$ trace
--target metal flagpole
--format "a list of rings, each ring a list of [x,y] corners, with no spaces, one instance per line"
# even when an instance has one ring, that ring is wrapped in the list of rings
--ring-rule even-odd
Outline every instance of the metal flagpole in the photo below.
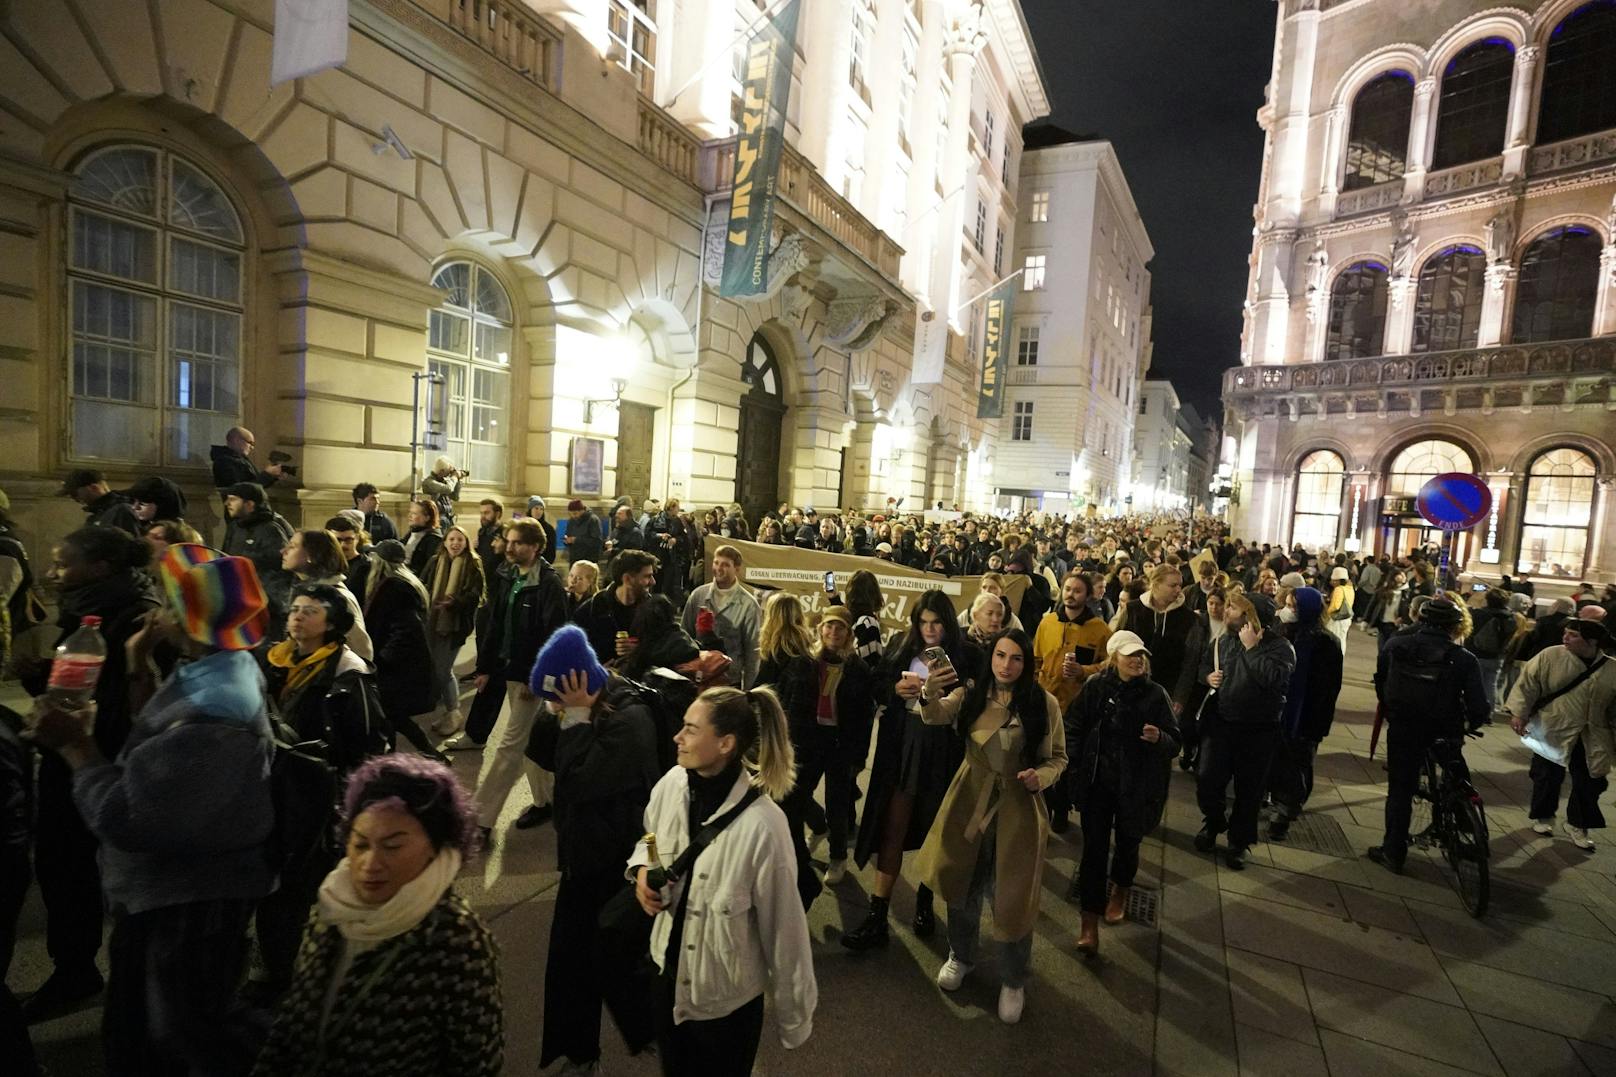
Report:
[[[1004,284],[1023,274],[1025,269],[1019,269],[1011,274],[997,281],[968,300],[962,303],[952,311],[950,317],[955,317],[981,299],[995,291]]]
[[[731,59],[735,48],[752,36],[754,31],[792,0],[775,0],[732,41],[728,49],[714,56],[694,72],[660,107],[667,108],[674,104],[680,96],[694,85],[714,66],[722,60],[727,61]]]

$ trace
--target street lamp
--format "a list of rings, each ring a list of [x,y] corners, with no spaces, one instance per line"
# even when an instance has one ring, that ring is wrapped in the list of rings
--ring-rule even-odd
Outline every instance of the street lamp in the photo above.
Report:
[[[584,404],[584,422],[588,426],[594,422],[596,408],[618,409],[628,383],[627,376],[637,358],[638,348],[625,332],[602,341],[602,358],[612,395],[607,398],[585,399]]]

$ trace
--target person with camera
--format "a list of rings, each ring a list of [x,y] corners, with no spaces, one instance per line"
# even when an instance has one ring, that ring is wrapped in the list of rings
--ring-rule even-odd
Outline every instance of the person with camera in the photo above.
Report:
[[[983,899],[992,896],[995,931],[1005,941],[998,1015],[1006,1025],[1020,1021],[1030,969],[1032,936],[1038,915],[1044,857],[1050,831],[1042,792],[1056,783],[1066,766],[1065,730],[1058,702],[1038,684],[1032,642],[1023,631],[1009,630],[995,639],[986,670],[969,683],[960,682],[960,672],[939,656],[929,660],[930,671],[920,694],[922,720],[929,725],[950,727],[965,744],[965,757],[920,852],[919,873],[948,903],[949,956],[936,977],[940,989],[956,991],[975,964]]]
[[[1612,733],[1616,720],[1616,663],[1603,653],[1611,638],[1604,622],[1583,616],[1565,621],[1561,645],[1545,648],[1526,663],[1504,707],[1513,730],[1523,736],[1532,722],[1530,777],[1532,781],[1530,812],[1534,833],[1551,835],[1565,776],[1570,773],[1571,787],[1566,806],[1565,832],[1577,848],[1592,853],[1596,845],[1588,831],[1606,826],[1597,800],[1607,787],[1607,777],[1616,753]]]
[[[470,473],[457,467],[454,461],[446,455],[440,455],[435,461],[432,471],[421,480],[421,492],[433,501],[437,509],[438,523],[444,528],[452,526],[455,520],[455,506],[463,483]]]
[[[255,447],[255,438],[251,430],[236,425],[226,432],[224,444],[211,446],[210,459],[214,486],[221,490],[243,483],[253,483],[265,488],[272,485],[290,471],[280,462],[272,462],[269,467],[260,470],[249,458]]]
[[[657,968],[653,997],[659,1059],[664,1075],[751,1074],[762,1032],[765,990],[772,991],[772,1011],[785,1048],[799,1049],[811,1036],[818,994],[807,921],[797,888],[797,865],[786,816],[777,803],[793,790],[795,762],[786,717],[772,690],[719,687],[705,690],[688,709],[676,741],[678,763],[655,784],[644,818],[644,831],[655,835],[659,864],[671,867],[706,827],[721,825],[684,875],[659,890],[647,884],[652,865],[649,847],[642,839],[628,860],[627,877],[634,882],[639,905],[653,920],[650,951]]]
[[[1418,608],[1415,626],[1390,638],[1379,652],[1374,680],[1377,698],[1386,710],[1387,794],[1383,843],[1367,850],[1368,859],[1400,874],[1406,860],[1413,798],[1426,755],[1435,741],[1456,741],[1449,764],[1464,768],[1460,743],[1466,730],[1478,729],[1490,714],[1479,661],[1462,644],[1468,620],[1463,609],[1447,596],[1430,597]]]

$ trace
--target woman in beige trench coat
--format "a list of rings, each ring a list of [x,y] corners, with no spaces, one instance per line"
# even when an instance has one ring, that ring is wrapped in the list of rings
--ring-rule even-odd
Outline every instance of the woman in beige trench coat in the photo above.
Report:
[[[1038,915],[1043,857],[1049,834],[1048,815],[1041,792],[1055,784],[1067,764],[1063,724],[1058,702],[1038,684],[1031,640],[1020,630],[1009,630],[993,639],[988,677],[958,687],[952,669],[935,667],[920,694],[925,723],[952,726],[966,742],[966,756],[955,776],[919,855],[920,877],[947,901],[950,955],[937,976],[940,988],[956,990],[975,962],[982,903],[991,894],[995,935],[1006,944],[998,1016],[1008,1024],[1020,1020],[1030,962],[1032,933]]]

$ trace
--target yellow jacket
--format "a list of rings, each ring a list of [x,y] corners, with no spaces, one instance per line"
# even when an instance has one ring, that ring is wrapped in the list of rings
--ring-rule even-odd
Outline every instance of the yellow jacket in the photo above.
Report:
[[[1085,680],[1101,670],[1105,663],[1105,646],[1113,631],[1101,617],[1091,616],[1080,623],[1061,618],[1063,607],[1058,605],[1040,620],[1034,636],[1034,658],[1038,665],[1037,677],[1042,687],[1056,697],[1062,712],[1079,693]],[[1069,680],[1061,676],[1064,656],[1080,648],[1092,651],[1092,662],[1080,665],[1077,679]]]

